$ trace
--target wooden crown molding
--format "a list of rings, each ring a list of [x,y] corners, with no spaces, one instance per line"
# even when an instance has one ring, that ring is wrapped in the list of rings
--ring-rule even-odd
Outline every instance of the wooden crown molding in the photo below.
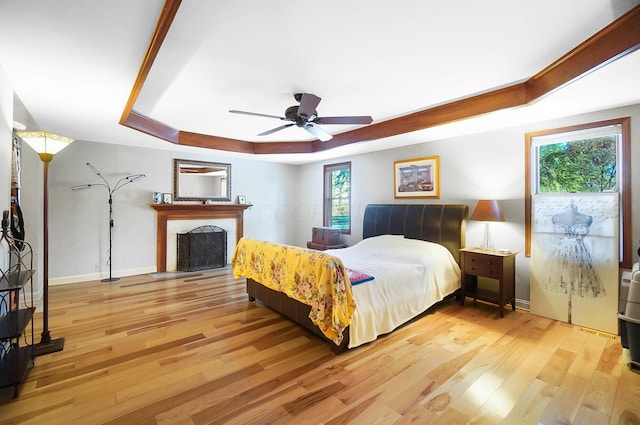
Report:
[[[158,20],[154,31],[129,97],[120,120],[121,124],[172,142],[177,143],[177,139],[172,136],[176,130],[164,124],[149,118],[134,111],[133,108],[154,62],[174,19],[182,0],[166,0]]]
[[[132,109],[178,10],[182,0],[166,0],[120,121],[121,124],[176,144],[242,153],[259,154],[313,153],[359,142],[365,142],[424,129],[497,111],[502,109],[527,105],[593,71],[640,48],[640,5],[635,7],[612,23],[524,82],[444,104],[335,135],[330,141],[254,142],[179,130],[143,115]]]

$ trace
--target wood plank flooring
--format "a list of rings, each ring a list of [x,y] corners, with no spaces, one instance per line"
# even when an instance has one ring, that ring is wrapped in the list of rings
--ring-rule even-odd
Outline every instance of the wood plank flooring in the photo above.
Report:
[[[452,299],[378,341],[336,356],[323,341],[261,305],[248,302],[242,280],[234,280],[227,270],[176,277],[134,276],[111,283],[96,282],[50,287],[50,326],[53,338],[66,338],[65,351],[38,357],[17,399],[0,403],[1,424],[183,424],[484,424],[640,424],[640,376],[624,366],[620,340],[533,315],[524,311],[507,311],[501,320],[495,306],[468,301],[463,308]]]

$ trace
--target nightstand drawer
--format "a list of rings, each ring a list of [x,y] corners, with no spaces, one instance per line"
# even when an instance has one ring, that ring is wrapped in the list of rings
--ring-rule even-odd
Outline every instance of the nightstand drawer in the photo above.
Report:
[[[480,266],[481,265],[467,265],[465,268],[465,273],[490,278],[499,279],[502,275],[502,270],[501,268],[484,265]]]
[[[499,279],[502,275],[502,259],[493,257],[481,255],[465,255],[464,268],[467,273],[485,277]]]

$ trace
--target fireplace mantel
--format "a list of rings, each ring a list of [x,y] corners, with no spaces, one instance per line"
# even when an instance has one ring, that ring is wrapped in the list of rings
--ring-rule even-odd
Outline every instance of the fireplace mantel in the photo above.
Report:
[[[150,207],[157,211],[157,242],[156,252],[157,272],[166,272],[167,250],[167,221],[172,220],[211,219],[222,219],[235,218],[236,222],[236,243],[243,235],[243,216],[244,210],[250,206],[246,204],[151,204]]]

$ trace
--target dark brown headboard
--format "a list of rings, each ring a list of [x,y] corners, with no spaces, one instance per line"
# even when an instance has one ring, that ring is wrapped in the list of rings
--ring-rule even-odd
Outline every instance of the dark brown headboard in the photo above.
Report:
[[[455,259],[459,264],[460,258],[459,249],[465,247],[466,239],[466,221],[468,213],[468,206],[463,204],[368,204],[365,209],[363,225],[363,238],[367,238],[385,234],[403,235],[408,238],[424,240],[439,243],[446,247],[452,254]]]

